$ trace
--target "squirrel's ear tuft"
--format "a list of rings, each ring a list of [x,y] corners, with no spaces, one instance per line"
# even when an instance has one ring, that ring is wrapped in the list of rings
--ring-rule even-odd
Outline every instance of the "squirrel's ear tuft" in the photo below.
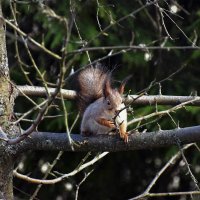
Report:
[[[111,74],[110,74],[106,77],[103,89],[103,94],[105,98],[109,96],[110,95],[112,90],[111,85]]]
[[[121,84],[119,88],[118,89],[119,93],[122,95],[124,93],[124,89],[127,82],[132,76],[133,75],[130,75],[124,79]]]

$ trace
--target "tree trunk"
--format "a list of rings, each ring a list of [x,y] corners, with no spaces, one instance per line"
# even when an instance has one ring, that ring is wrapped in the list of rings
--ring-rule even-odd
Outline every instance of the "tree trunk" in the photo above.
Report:
[[[0,159],[0,199],[12,200],[13,198],[13,163],[13,158],[10,156],[1,156]]]
[[[4,20],[3,18],[1,5],[2,1],[0,0],[0,199],[12,200],[13,198],[13,170],[14,162],[15,158],[13,156],[13,152],[12,148],[8,147],[3,139],[11,137],[15,134],[15,132],[9,122],[11,118],[13,112],[13,108],[14,100],[12,96],[13,91],[10,83],[8,63],[6,47],[5,32]]]

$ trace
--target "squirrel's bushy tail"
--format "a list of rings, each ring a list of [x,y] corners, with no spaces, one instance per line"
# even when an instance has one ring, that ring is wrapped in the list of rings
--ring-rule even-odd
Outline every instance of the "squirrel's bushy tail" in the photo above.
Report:
[[[103,90],[105,82],[108,78],[109,78],[110,74],[109,70],[105,67],[98,63],[94,66],[90,66],[80,70],[74,73],[71,80],[69,79],[70,84],[72,89],[76,90],[76,91],[78,95],[77,102],[80,113],[83,114],[86,108],[92,103],[103,96]]]

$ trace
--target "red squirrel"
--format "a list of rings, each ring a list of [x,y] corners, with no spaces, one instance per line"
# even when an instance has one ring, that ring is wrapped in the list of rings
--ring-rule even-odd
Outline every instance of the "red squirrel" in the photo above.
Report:
[[[111,76],[111,72],[104,67],[98,63],[96,66],[90,66],[80,70],[74,73],[74,83],[71,87],[76,90],[78,95],[77,101],[79,110],[82,116],[81,129],[81,135],[86,136],[96,135],[103,134],[108,134],[114,131],[116,132],[118,130],[121,138],[126,142],[128,142],[127,125],[127,112],[124,104],[122,101],[122,97],[127,79],[122,82],[118,89],[111,87],[112,78]]]

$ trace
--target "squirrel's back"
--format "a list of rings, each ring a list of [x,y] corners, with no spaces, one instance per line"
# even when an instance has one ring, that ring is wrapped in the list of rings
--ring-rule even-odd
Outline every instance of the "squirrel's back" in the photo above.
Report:
[[[83,69],[79,70],[72,75],[72,80],[69,80],[72,89],[76,90],[78,95],[77,101],[80,112],[83,114],[86,108],[92,103],[103,96],[103,90],[106,79],[108,79],[110,74],[109,70],[105,67],[98,63],[94,66],[90,66]]]

